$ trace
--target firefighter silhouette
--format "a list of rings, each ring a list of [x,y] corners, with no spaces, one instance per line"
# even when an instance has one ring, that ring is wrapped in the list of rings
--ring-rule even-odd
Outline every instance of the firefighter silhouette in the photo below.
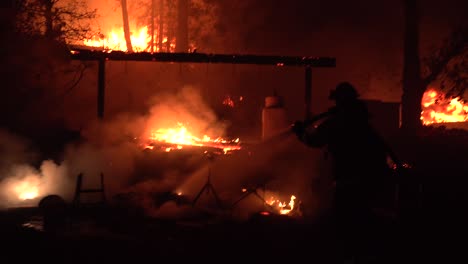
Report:
[[[318,148],[325,148],[331,161],[335,185],[334,201],[333,206],[338,235],[342,238],[345,250],[353,251],[344,254],[354,254],[357,246],[363,246],[368,242],[366,234],[373,232],[369,229],[372,225],[374,219],[373,210],[385,178],[392,172],[387,161],[389,149],[370,124],[370,116],[365,102],[360,99],[357,90],[348,82],[342,82],[330,91],[329,99],[334,101],[335,105],[326,112],[318,116],[322,121],[312,127],[310,121],[297,121],[292,127],[300,141],[311,147]]]

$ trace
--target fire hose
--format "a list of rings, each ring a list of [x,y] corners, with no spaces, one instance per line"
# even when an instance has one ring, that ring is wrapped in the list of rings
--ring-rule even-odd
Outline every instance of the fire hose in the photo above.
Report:
[[[270,144],[273,142],[283,140],[295,133],[295,126],[300,125],[297,123],[301,123],[300,124],[304,130],[320,120],[329,116],[334,113],[332,112],[334,111],[326,111],[304,121],[299,121],[282,130],[273,136],[267,139],[263,140],[259,145]]]

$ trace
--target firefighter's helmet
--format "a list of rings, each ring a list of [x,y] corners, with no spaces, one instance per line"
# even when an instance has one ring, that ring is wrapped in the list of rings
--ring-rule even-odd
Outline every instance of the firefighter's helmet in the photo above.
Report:
[[[338,100],[353,100],[359,97],[359,95],[353,85],[348,82],[342,82],[337,85],[335,89],[331,90],[329,95],[329,99],[337,101]]]

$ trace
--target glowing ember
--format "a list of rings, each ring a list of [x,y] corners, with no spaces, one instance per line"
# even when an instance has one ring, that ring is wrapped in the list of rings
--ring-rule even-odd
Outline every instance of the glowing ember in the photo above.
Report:
[[[442,94],[433,89],[428,89],[424,94],[422,100],[422,106],[423,110],[421,114],[421,119],[423,124],[427,125],[435,123],[463,122],[468,121],[468,105],[465,105],[463,101],[459,97],[451,98],[447,98]]]
[[[152,131],[150,135],[150,141],[157,143],[161,143],[170,144],[170,146],[165,146],[164,149],[166,152],[170,152],[172,150],[179,149],[177,150],[183,149],[184,146],[202,146],[220,149],[226,154],[231,151],[241,149],[239,142],[239,138],[232,140],[227,140],[220,137],[213,139],[210,136],[204,135],[202,137],[196,136],[189,131],[182,123],[178,123],[178,127],[172,128],[162,128]],[[150,144],[145,146],[146,149],[154,149],[154,145]]]
[[[233,108],[238,104],[242,102],[244,98],[242,97],[244,96],[234,97],[228,95],[223,99],[222,104],[224,105]]]
[[[235,104],[231,97],[229,96],[227,96],[223,101],[223,105],[225,105],[230,107],[234,107],[235,105]]]
[[[126,44],[123,27],[119,27],[121,28],[111,30],[107,35],[97,36],[91,39],[86,39],[82,42],[85,46],[101,48],[105,50],[113,50],[126,51],[128,50]],[[130,36],[132,47],[135,52],[147,52],[151,51],[151,35],[148,31],[148,26],[143,26],[138,29],[131,32]],[[159,41],[157,38],[158,34],[155,31],[155,37],[153,45],[154,51],[159,52],[159,48],[157,44]],[[174,51],[175,45],[175,40],[172,40],[170,44],[170,51]],[[163,36],[162,42],[166,48],[167,46],[168,38]]]
[[[297,196],[291,195],[291,197],[289,203],[283,202],[279,200],[274,197],[272,197],[268,200],[266,201],[267,203],[268,204],[277,210],[280,214],[285,215],[289,214],[294,208],[296,197]]]

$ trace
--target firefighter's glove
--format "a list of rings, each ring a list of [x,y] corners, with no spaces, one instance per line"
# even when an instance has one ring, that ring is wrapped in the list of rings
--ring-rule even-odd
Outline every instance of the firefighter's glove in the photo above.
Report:
[[[291,127],[292,132],[293,132],[300,138],[302,137],[306,130],[306,129],[305,125],[303,121],[296,121]]]

